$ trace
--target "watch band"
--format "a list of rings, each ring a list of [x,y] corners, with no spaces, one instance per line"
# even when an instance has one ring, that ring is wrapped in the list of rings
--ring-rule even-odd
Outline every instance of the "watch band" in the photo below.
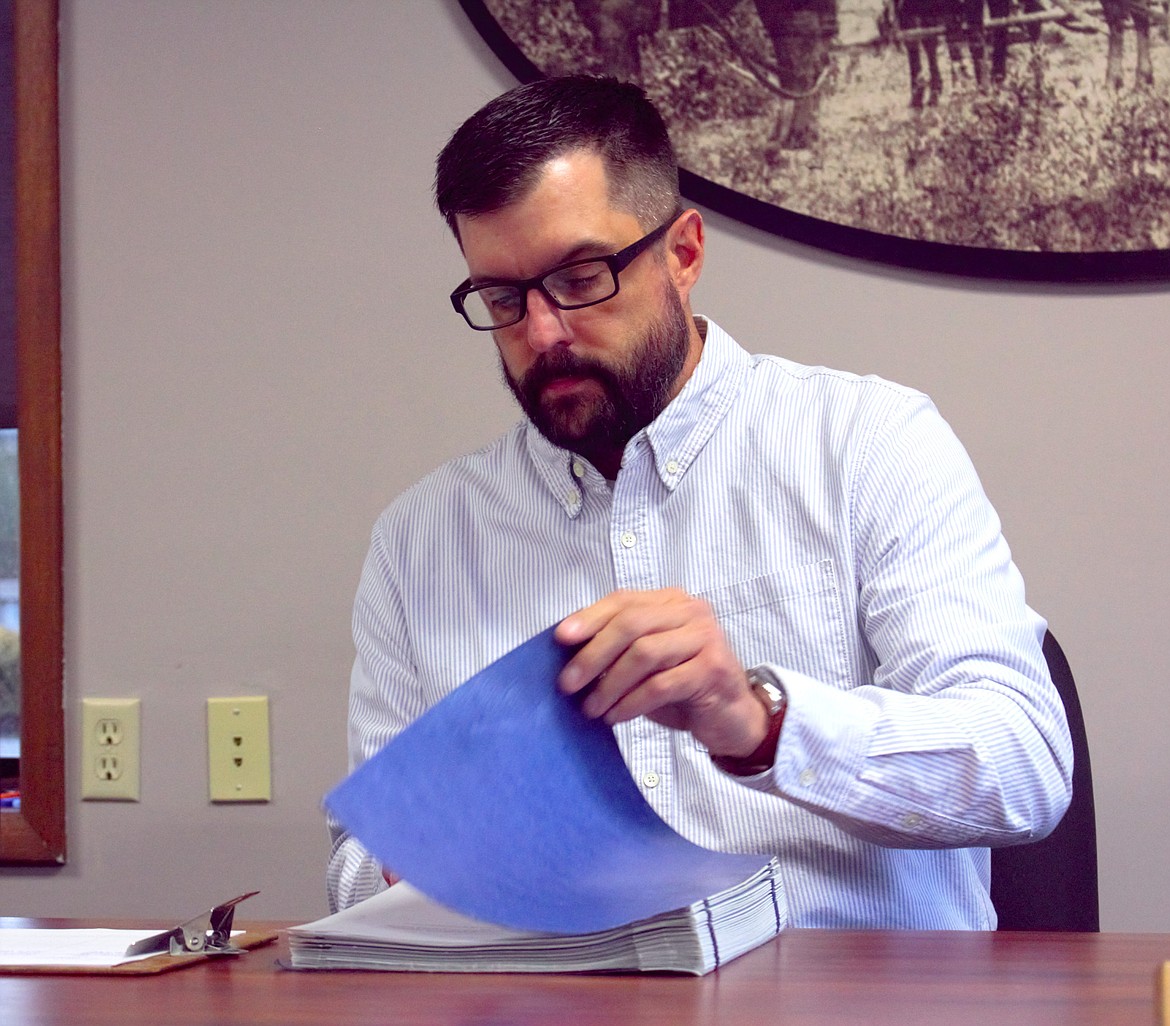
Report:
[[[741,757],[712,755],[712,761],[721,771],[737,776],[752,776],[772,768],[787,706],[787,694],[778,676],[766,666],[756,666],[747,671],[747,679],[753,693],[761,702],[769,718],[768,731],[760,745],[751,754]]]

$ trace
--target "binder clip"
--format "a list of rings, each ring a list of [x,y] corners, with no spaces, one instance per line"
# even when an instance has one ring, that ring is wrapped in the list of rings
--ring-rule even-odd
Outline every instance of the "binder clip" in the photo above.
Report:
[[[243,949],[237,947],[231,943],[231,931],[236,904],[260,892],[252,891],[217,906],[172,929],[142,939],[129,946],[124,954],[128,957],[139,955],[169,952],[173,956],[188,955],[233,956],[243,954]]]

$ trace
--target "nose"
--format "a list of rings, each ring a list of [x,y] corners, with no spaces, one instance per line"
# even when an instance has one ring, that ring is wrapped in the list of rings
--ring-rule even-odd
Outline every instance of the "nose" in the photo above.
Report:
[[[568,338],[562,317],[562,311],[551,302],[539,289],[533,288],[528,291],[526,307],[527,311],[524,323],[528,345],[535,353],[542,353],[558,345],[567,344]]]

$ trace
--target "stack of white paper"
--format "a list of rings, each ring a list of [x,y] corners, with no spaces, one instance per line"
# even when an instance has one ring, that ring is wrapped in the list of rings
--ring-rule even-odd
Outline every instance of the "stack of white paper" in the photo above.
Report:
[[[327,918],[287,931],[293,969],[351,969],[452,972],[638,972],[664,971],[702,975],[774,937],[784,927],[787,917],[774,859],[740,884],[691,905],[618,927],[578,935],[516,930],[492,925],[450,911],[403,882],[374,897]]]

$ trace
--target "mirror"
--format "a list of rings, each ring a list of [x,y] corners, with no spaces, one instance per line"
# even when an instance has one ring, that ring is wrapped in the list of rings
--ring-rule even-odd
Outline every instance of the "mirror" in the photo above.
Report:
[[[60,294],[58,165],[58,0],[0,0],[11,5],[13,27],[15,200],[15,251],[14,268],[20,530],[20,745],[18,770],[19,808],[0,807],[0,864],[61,865],[65,859],[63,681]]]

